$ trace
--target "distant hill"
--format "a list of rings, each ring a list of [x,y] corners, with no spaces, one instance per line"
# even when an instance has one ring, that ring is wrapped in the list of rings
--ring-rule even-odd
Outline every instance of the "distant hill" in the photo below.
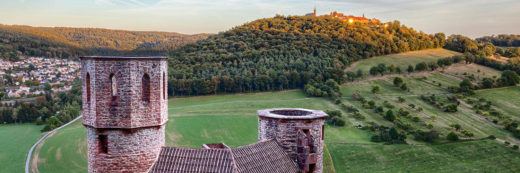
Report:
[[[35,56],[61,57],[66,58],[81,55],[159,55],[198,40],[207,38],[209,34],[186,35],[177,33],[167,32],[156,32],[134,31],[115,30],[95,28],[77,28],[55,27],[36,27],[12,25],[0,25],[0,52],[0,56],[9,57],[19,54]]]
[[[433,35],[416,31],[401,24],[397,21],[386,23],[350,23],[326,16],[315,17],[311,16],[278,16],[271,18],[260,19],[234,28],[230,30],[175,50],[171,53],[169,90],[170,95],[197,95],[215,93],[232,92],[264,91],[300,88],[311,80],[322,82],[330,78],[340,82],[344,81],[344,74],[343,69],[351,63],[360,59],[376,56],[424,49],[444,47],[445,43],[445,35],[441,33]]]

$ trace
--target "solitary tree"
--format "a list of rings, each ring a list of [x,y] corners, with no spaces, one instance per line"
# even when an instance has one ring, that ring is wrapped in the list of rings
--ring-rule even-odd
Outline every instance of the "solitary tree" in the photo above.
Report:
[[[386,119],[389,121],[392,121],[392,123],[395,119],[396,118],[392,110],[388,110],[386,113],[385,118]]]
[[[399,77],[395,77],[393,81],[394,85],[398,87],[402,85],[403,83],[403,79]]]
[[[408,90],[407,84],[405,83],[403,83],[400,88],[401,90],[406,91]]]
[[[459,140],[459,138],[457,134],[455,132],[451,131],[452,132],[448,133],[446,138],[451,141],[455,141]]]
[[[375,94],[380,92],[380,86],[378,85],[373,85],[372,87],[372,91],[371,89],[372,93],[374,93]]]

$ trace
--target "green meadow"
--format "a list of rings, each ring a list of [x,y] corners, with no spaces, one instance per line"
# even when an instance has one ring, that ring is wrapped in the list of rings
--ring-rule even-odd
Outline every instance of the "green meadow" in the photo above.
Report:
[[[421,62],[435,62],[439,59],[456,55],[459,55],[460,53],[444,49],[426,49],[428,50],[423,50],[407,52],[398,54],[394,54],[382,56],[379,56],[361,60],[356,62],[354,66],[348,68],[348,72],[349,71],[357,72],[355,71],[361,70],[367,74],[371,67],[375,66],[379,64],[385,64],[388,66],[393,64],[399,67],[405,71],[409,64],[414,66]]]
[[[25,161],[28,152],[34,143],[43,135],[40,131],[43,127],[32,124],[10,124],[6,125],[0,125],[0,172],[23,172],[25,165]]]

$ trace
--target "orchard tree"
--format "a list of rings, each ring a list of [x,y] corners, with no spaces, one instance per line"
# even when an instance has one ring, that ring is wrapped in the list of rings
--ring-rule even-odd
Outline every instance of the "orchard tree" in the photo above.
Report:
[[[403,79],[399,77],[395,77],[393,81],[393,84],[398,87],[402,85],[404,81],[403,80]]]
[[[454,141],[458,141],[459,139],[458,135],[454,132],[452,130],[449,134],[448,132],[446,139],[447,137],[447,140]]]
[[[381,89],[379,85],[373,85],[371,91],[374,95],[375,94],[379,93]]]
[[[385,115],[385,119],[389,121],[393,122],[396,118],[392,110],[388,110]]]

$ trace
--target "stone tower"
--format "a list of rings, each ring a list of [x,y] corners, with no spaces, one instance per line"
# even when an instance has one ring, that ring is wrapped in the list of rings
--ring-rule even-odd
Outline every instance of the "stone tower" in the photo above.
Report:
[[[296,108],[279,108],[275,109],[258,110],[258,137],[259,141],[270,139],[276,139],[293,160],[297,163],[302,172],[323,173],[323,148],[324,126],[324,120],[328,115],[322,111]]]
[[[167,112],[167,57],[121,57],[91,56],[81,58],[83,84],[82,89],[83,124],[87,129],[88,157],[88,172],[147,172],[153,164],[159,152],[165,141],[164,136],[165,125],[168,119]]]

